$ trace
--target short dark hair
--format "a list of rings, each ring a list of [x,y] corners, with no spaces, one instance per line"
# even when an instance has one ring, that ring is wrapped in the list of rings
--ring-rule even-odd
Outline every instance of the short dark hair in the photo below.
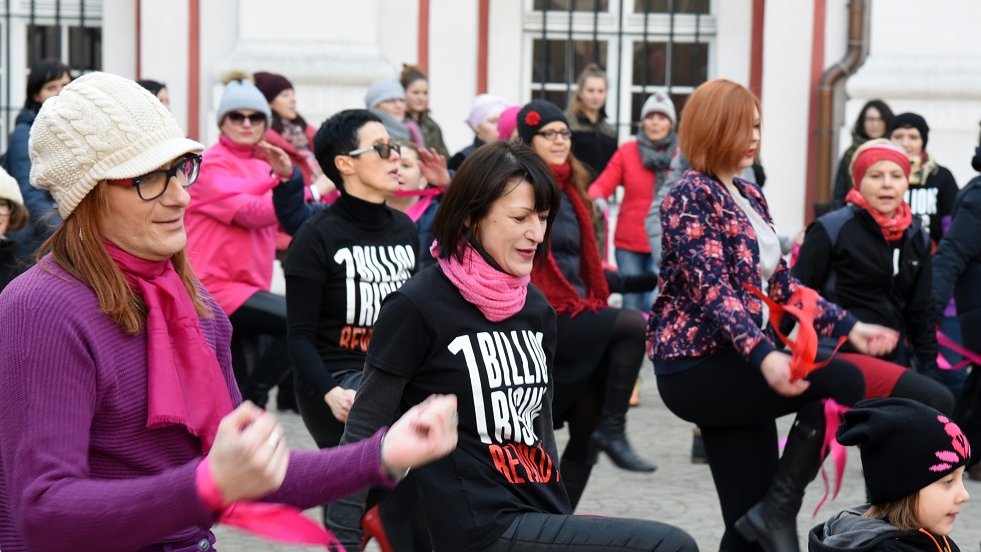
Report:
[[[358,132],[366,124],[370,122],[382,122],[378,116],[365,109],[348,109],[337,113],[328,119],[320,126],[313,139],[313,150],[315,158],[326,176],[333,182],[339,191],[344,192],[344,188],[341,176],[335,165],[335,158],[340,155],[344,155],[358,148],[359,144]]]
[[[552,174],[545,162],[526,145],[508,141],[499,141],[479,148],[465,160],[454,176],[444,197],[441,202],[433,224],[433,234],[440,246],[439,257],[445,259],[453,256],[462,262],[465,245],[475,238],[477,224],[488,212],[493,202],[514,189],[514,179],[520,179],[531,184],[534,190],[535,210],[539,212],[548,210],[547,223],[543,244],[536,251],[536,262],[547,255],[550,231],[559,208],[561,194]]]
[[[867,112],[870,108],[875,108],[880,114],[885,126],[886,134],[884,137],[888,137],[889,131],[894,114],[888,105],[882,99],[874,99],[869,101],[863,106],[858,115],[852,130],[853,133],[865,139],[871,139],[866,133],[864,126],[864,119]]]
[[[135,82],[155,96],[162,90],[166,88],[166,84],[161,82],[149,79],[142,79]]]
[[[38,61],[32,66],[27,80],[26,93],[24,108],[37,112],[40,110],[41,104],[33,98],[40,93],[45,84],[51,81],[59,79],[64,75],[70,75],[69,69],[60,61],[56,59],[43,59]]]

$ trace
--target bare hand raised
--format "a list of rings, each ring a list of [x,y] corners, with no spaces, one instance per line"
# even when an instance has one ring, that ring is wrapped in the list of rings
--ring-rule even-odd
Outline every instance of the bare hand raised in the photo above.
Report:
[[[269,164],[274,172],[283,179],[290,178],[293,173],[293,168],[288,155],[284,150],[262,139],[257,145],[255,152],[255,157],[265,161]]]
[[[447,166],[447,160],[433,148],[419,150],[420,168],[422,175],[429,184],[443,189],[447,188],[450,182],[450,178]]]
[[[261,497],[278,489],[285,478],[289,457],[284,430],[271,414],[260,409],[250,402],[245,402],[221,420],[208,459],[215,482],[227,502]]]
[[[400,473],[411,467],[416,467],[447,455],[456,447],[458,437],[457,428],[457,401],[455,395],[434,395],[409,410],[391,426],[382,443],[382,463],[393,472]]]

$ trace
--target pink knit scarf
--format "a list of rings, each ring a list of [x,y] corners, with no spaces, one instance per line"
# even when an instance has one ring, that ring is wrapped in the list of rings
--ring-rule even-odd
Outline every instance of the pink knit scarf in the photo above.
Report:
[[[492,267],[472,245],[468,244],[464,247],[462,263],[454,256],[444,259],[439,254],[438,243],[434,241],[430,250],[445,275],[455,285],[466,300],[476,306],[489,321],[496,322],[507,319],[521,310],[525,303],[530,276],[515,276]]]

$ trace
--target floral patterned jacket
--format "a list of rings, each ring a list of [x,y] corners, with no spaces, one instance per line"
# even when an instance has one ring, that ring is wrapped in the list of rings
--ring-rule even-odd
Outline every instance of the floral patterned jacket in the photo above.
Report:
[[[761,328],[764,322],[763,302],[743,287],[744,282],[762,290],[757,236],[748,217],[721,182],[694,170],[688,170],[670,191],[660,207],[663,247],[658,296],[653,305],[648,327],[651,359],[655,361],[704,357],[732,348],[757,367],[764,357],[775,349],[774,342]],[[857,320],[848,312],[820,298],[814,324],[819,334],[846,335]],[[786,262],[782,258],[768,286],[768,296],[784,305],[800,284],[791,274]],[[772,226],[772,219],[761,190],[754,184],[735,177],[734,184],[755,210]]]

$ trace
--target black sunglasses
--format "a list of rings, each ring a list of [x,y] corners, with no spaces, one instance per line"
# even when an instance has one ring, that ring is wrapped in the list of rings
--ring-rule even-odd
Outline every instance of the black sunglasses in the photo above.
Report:
[[[232,122],[236,124],[243,124],[246,119],[248,119],[252,125],[257,125],[266,121],[266,117],[264,113],[259,112],[255,112],[249,115],[246,115],[237,111],[232,111],[226,114],[227,118]]]
[[[379,143],[351,151],[346,155],[356,158],[362,154],[367,153],[373,150],[376,151],[381,159],[389,159],[392,151],[400,155],[401,146],[393,143]]]

